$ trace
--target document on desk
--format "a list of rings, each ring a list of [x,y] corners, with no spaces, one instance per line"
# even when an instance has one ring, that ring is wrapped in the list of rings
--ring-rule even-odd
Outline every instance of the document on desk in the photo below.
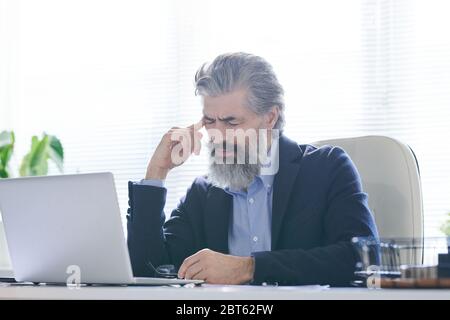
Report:
[[[255,285],[223,285],[207,284],[203,284],[198,287],[209,288],[216,288],[222,291],[232,291],[236,290],[241,291],[247,291],[264,290],[265,288],[270,289],[277,288],[277,290],[281,290],[312,291],[321,291],[330,289],[330,285],[310,285],[288,286],[264,285],[259,286]]]
[[[330,288],[330,286],[328,285],[300,285],[298,286],[280,286],[280,288],[292,289],[299,290],[305,290],[309,291],[310,290],[317,290],[321,291],[322,290],[326,290]]]

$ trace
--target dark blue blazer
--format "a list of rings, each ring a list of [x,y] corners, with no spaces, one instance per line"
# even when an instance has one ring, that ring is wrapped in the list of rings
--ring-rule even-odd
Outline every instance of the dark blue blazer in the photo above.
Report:
[[[367,204],[367,196],[362,190],[359,174],[349,156],[341,148],[329,146],[319,148],[309,145],[299,145],[282,135],[279,142],[280,158],[279,170],[274,179],[272,218],[272,251],[258,252],[254,253],[255,263],[254,284],[275,283],[282,285],[311,284],[329,284],[335,286],[348,286],[354,275],[357,256],[351,243],[352,236],[378,236],[375,224]],[[221,189],[212,185],[203,177],[199,177],[193,183],[167,222],[163,211],[166,197],[166,189],[129,182],[128,237],[128,244],[134,276],[154,276],[153,270],[148,267],[148,260],[154,265],[173,264],[178,268],[185,258],[204,248],[228,254],[228,234],[230,217],[232,212],[232,197]]]

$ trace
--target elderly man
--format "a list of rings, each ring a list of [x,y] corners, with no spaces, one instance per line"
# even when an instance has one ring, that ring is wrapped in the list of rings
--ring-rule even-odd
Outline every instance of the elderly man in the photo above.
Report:
[[[281,285],[312,284],[349,285],[355,271],[356,257],[350,239],[356,236],[377,236],[377,230],[367,204],[367,196],[362,189],[359,175],[352,161],[342,149],[330,146],[318,148],[306,144],[300,145],[283,135],[284,113],[283,90],[269,64],[260,57],[244,53],[231,53],[218,56],[211,64],[202,66],[195,75],[196,93],[203,97],[203,118],[199,123],[186,128],[172,128],[162,138],[149,163],[145,179],[139,182],[129,182],[128,245],[135,276],[154,276],[154,271],[149,265],[173,264],[178,270],[178,277],[189,279],[202,279],[209,283],[226,284],[250,284],[277,283]],[[208,133],[210,160],[208,174],[195,180],[166,223],[164,210],[167,191],[164,187],[164,180],[171,169],[181,164],[193,153],[199,153],[201,134],[199,130],[203,125]]]

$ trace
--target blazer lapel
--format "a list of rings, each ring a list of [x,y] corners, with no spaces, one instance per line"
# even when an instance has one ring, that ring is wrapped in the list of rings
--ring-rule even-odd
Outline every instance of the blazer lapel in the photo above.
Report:
[[[222,189],[212,186],[208,192],[205,207],[205,231],[206,241],[209,249],[223,253],[229,253],[228,242],[228,233],[231,210],[232,210],[232,196],[228,194]]]
[[[276,250],[284,215],[285,215],[292,188],[297,176],[300,166],[300,160],[302,153],[302,151],[298,144],[281,135],[279,143],[279,170],[274,179],[272,213],[272,235],[271,240],[272,250]]]

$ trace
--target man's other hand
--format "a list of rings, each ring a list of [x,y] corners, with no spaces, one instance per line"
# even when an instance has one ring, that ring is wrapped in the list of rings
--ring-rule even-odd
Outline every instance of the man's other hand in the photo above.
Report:
[[[209,249],[204,249],[185,259],[179,270],[178,274],[179,278],[204,280],[208,283],[215,284],[244,284],[252,281],[254,270],[254,259],[251,257],[243,257],[228,255],[216,252]]]

